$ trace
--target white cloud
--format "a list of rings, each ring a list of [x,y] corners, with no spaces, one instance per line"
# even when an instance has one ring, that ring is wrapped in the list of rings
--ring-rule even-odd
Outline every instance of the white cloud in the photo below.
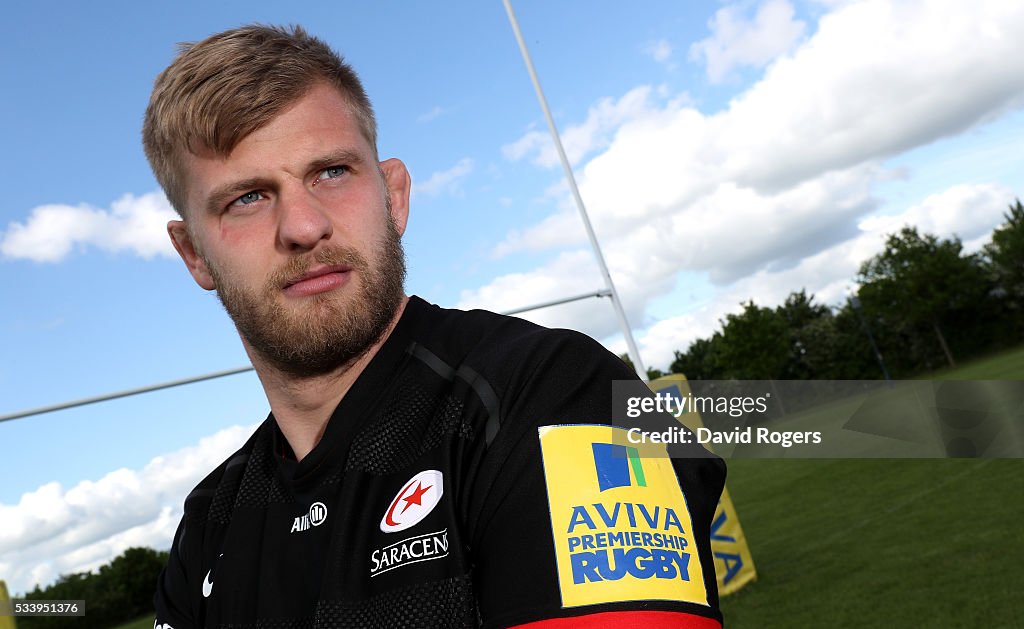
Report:
[[[664,39],[649,42],[642,47],[642,52],[656,61],[660,63],[665,63],[671,58],[673,51],[671,44]]]
[[[656,216],[692,212],[701,202],[709,213],[693,214],[692,219],[729,220],[719,215],[729,208],[708,205],[728,189],[767,197],[821,178],[827,172],[873,169],[880,177],[879,160],[959,132],[1020,104],[1024,93],[1024,47],[1012,33],[1024,28],[1024,4],[1012,11],[998,1],[940,7],[935,1],[916,4],[920,14],[910,13],[904,4],[898,13],[872,2],[846,6],[822,19],[818,33],[790,57],[772,67],[761,80],[719,112],[708,116],[678,100],[656,109],[649,103],[602,131],[613,138],[605,151],[583,166],[580,187],[594,222],[616,238]],[[510,235],[497,251],[536,250],[572,242],[552,228],[569,225],[568,210]],[[802,219],[779,208],[777,229],[792,234]],[[849,216],[823,204],[820,219],[849,223]],[[852,54],[873,37],[878,53]],[[719,269],[723,278],[746,269]],[[962,14],[948,20],[952,7],[962,7]],[[702,245],[716,250],[727,243],[711,242]],[[629,95],[649,94],[635,88]],[[937,22],[934,14],[947,16]]]
[[[657,239],[645,238],[640,230],[630,231],[612,244],[623,249],[623,257],[631,248],[642,247],[658,251],[666,272],[672,273],[679,269],[706,271],[715,284],[726,284],[764,267],[784,267],[852,235],[857,217],[873,209],[875,202],[870,195],[870,186],[875,168],[867,166],[827,174],[776,193],[763,193],[729,182],[722,183],[692,203],[673,213],[653,218],[650,223],[657,235]]]
[[[244,442],[256,426],[234,426],[203,439],[197,444],[154,459],[141,470],[118,469],[95,481],[83,481],[66,491],[56,482],[47,483],[35,491],[24,494],[17,505],[0,504],[0,571],[12,592],[25,593],[37,584],[45,586],[63,574],[93,570],[134,545],[167,549],[180,518],[183,499],[200,480]]]
[[[895,216],[871,216],[862,221],[858,227],[865,232],[878,234],[895,232],[905,225],[915,225],[921,233],[932,233],[950,237],[955,236],[966,242],[988,237],[993,227],[1003,222],[1004,214],[1015,196],[1013,192],[1005,187],[989,184],[965,185],[961,184],[929,196],[902,214]]]
[[[578,244],[586,241],[586,235],[577,209],[572,208],[549,216],[538,224],[530,227],[525,230],[513,230],[508,233],[505,239],[492,250],[492,257],[499,258],[521,250],[536,251]]]
[[[447,170],[434,172],[424,183],[414,184],[413,193],[417,195],[435,196],[444,192],[451,194],[458,192],[461,181],[473,171],[473,160],[465,157]]]
[[[651,111],[651,87],[643,86],[629,91],[619,99],[603,98],[590,108],[585,121],[559,130],[563,147],[570,164],[575,164],[594,151],[606,147],[612,132],[624,122]],[[551,169],[560,165],[558,154],[548,132],[530,130],[516,141],[502,147],[502,152],[507,159],[515,161],[530,157],[534,163]]]
[[[869,190],[876,167],[868,166],[824,174],[816,179],[776,193],[763,194],[730,182],[721,183],[693,203],[675,211],[658,214],[617,216],[603,211],[595,225],[606,260],[633,326],[642,321],[648,302],[672,289],[677,274],[683,270],[706,272],[721,289],[748,275],[762,270],[771,273],[798,265],[803,259],[857,234],[857,219],[875,206]],[[463,291],[459,307],[478,306],[501,310],[553,300],[604,286],[589,249],[577,249],[560,255],[551,262],[532,271],[502,276],[476,291]],[[584,302],[523,315],[544,326],[580,328],[599,339],[614,333],[619,328],[612,310]],[[538,226],[552,239],[583,231],[576,215],[560,212]],[[508,251],[518,242],[512,236],[498,247]]]
[[[437,118],[446,113],[445,109],[439,106],[435,106],[429,111],[422,114],[417,118],[417,122],[424,123],[432,121]]]
[[[982,0],[968,4],[945,0],[926,0],[896,4],[870,1],[845,6],[821,19],[817,33],[794,53],[776,62],[759,82],[731,103],[729,109],[709,122],[713,145],[704,147],[729,175],[761,187],[784,186],[827,169],[842,168],[870,159],[889,156],[959,132],[1022,103],[1024,95],[1024,46],[1016,34],[1024,25],[1024,4]]]
[[[548,151],[554,154],[554,147],[551,143],[549,135],[540,131],[534,129],[529,131],[517,140],[502,147],[503,154],[508,160],[517,161],[522,159],[533,153]]]
[[[948,0],[890,3],[871,1],[840,3],[820,20],[816,33],[767,68],[763,78],[735,97],[724,110],[707,114],[680,99],[656,106],[642,90],[644,106],[608,125],[594,125],[608,141],[603,150],[578,169],[581,192],[634,325],[650,323],[643,317],[652,299],[668,293],[682,270],[706,274],[714,284],[714,299],[689,317],[650,328],[652,334],[691,328],[698,337],[747,298],[772,302],[803,286],[825,301],[840,300],[861,262],[882,247],[881,233],[898,227],[892,221],[905,220],[937,235],[959,235],[968,247],[978,247],[1013,197],[1010,190],[987,185],[954,186],[956,179],[930,182],[946,191],[902,212],[897,219],[875,216],[884,204],[878,185],[898,174],[885,166],[885,159],[962,133],[1024,105],[1024,16],[1024,4],[982,0],[969,4]],[[558,211],[535,224],[509,233],[494,253],[572,248],[544,265],[463,293],[463,302],[499,309],[558,298],[600,285],[571,204],[565,201]],[[580,328],[601,339],[617,332],[611,309],[588,304],[550,309],[527,316],[544,324]],[[539,144],[524,141],[509,157],[539,156]],[[693,339],[681,338],[667,353]]]
[[[596,290],[603,287],[597,267],[588,251],[574,251],[561,254],[546,266],[523,273],[513,273],[501,276],[487,285],[476,290],[463,290],[457,307],[467,309],[484,306],[494,311],[506,311]],[[545,325],[553,325],[553,320],[543,315],[551,311],[539,311],[521,316]]]
[[[685,351],[694,339],[710,337],[716,329],[718,319],[734,308],[734,306],[723,312],[719,312],[717,303],[705,306],[695,312],[659,321],[637,340],[638,349],[646,367],[667,370],[674,359],[674,351]],[[625,349],[625,343],[621,342],[621,349],[615,352],[620,355]]]
[[[91,247],[114,253],[128,252],[147,259],[157,256],[175,257],[175,253],[166,232],[166,222],[178,217],[161,192],[153,192],[138,197],[128,194],[113,202],[109,210],[94,208],[84,204],[76,206],[54,204],[34,207],[25,223],[11,222],[0,235],[0,254],[9,259],[24,259],[40,262],[60,262],[76,248],[84,249]]]
[[[692,45],[690,49],[690,59],[706,61],[706,74],[714,84],[724,80],[734,68],[744,66],[763,67],[791,48],[804,35],[805,23],[794,19],[794,9],[787,0],[768,0],[761,4],[752,20],[747,20],[743,15],[743,6],[733,5],[720,9],[710,21],[711,36]]]

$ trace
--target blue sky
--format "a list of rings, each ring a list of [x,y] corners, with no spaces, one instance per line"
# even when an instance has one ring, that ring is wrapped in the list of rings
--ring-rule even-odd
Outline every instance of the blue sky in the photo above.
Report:
[[[907,223],[979,248],[1013,199],[1024,195],[1024,7],[1008,2],[790,0],[626,3],[569,0],[516,3],[517,14],[646,361],[661,368],[747,298],[771,306],[801,287],[834,304],[849,291],[858,263],[879,250],[884,235]],[[232,326],[215,298],[194,286],[162,232],[170,212],[142,154],[138,130],[152,80],[172,59],[177,42],[198,40],[218,30],[250,22],[300,23],[340,51],[360,72],[378,112],[381,155],[405,159],[415,180],[412,213],[405,241],[410,267],[409,290],[441,305],[509,309],[600,288],[601,282],[550,147],[546,128],[500,0],[443,3],[333,3],[283,8],[282,3],[18,3],[5,11],[10,29],[0,47],[1,174],[6,194],[0,204],[0,332],[2,413],[248,364]],[[247,375],[0,424],[0,576],[17,592],[65,573],[95,567],[133,543],[168,547],[185,493],[265,416],[268,407],[254,375]],[[608,302],[591,301],[529,314],[538,323],[583,329],[619,353],[624,349]]]

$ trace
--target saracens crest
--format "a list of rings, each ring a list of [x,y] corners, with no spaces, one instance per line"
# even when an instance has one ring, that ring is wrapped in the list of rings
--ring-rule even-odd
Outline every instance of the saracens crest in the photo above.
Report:
[[[435,470],[424,470],[407,481],[390,504],[381,521],[380,528],[384,533],[391,533],[408,529],[423,520],[434,508],[439,502],[443,494],[443,477],[442,472]]]

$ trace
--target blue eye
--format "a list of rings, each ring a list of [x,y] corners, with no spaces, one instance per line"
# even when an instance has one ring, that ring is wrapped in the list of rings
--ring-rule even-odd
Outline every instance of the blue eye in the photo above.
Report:
[[[322,180],[338,178],[348,171],[348,167],[344,166],[334,166],[332,167],[328,167],[321,171],[318,180]]]
[[[244,194],[230,204],[236,206],[243,205],[248,205],[264,198],[261,192],[254,191]]]

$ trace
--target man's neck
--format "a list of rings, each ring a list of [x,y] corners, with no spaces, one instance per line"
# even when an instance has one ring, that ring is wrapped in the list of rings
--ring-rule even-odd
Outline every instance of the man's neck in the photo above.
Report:
[[[243,340],[243,344],[260,379],[274,416],[282,433],[287,440],[297,460],[301,461],[319,442],[334,410],[392,333],[408,302],[408,297],[403,297],[388,327],[377,342],[354,361],[326,374],[312,377],[298,377],[284,372],[268,363]]]

